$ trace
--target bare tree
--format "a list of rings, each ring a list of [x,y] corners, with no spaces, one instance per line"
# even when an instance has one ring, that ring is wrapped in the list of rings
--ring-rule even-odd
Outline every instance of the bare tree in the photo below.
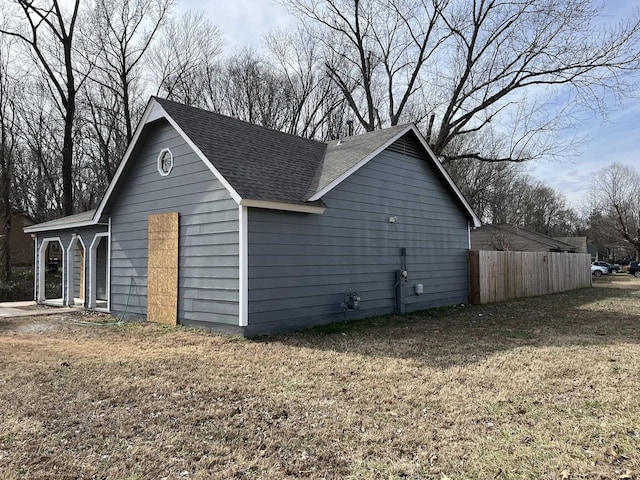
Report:
[[[61,171],[62,166],[59,161],[63,128],[59,112],[51,99],[44,80],[36,78],[25,82],[22,87],[24,95],[19,97],[18,114],[18,132],[22,145],[20,155],[22,160],[15,164],[13,189],[15,194],[15,203],[28,213],[35,221],[46,221],[63,214]]]
[[[526,191],[520,223],[523,227],[548,236],[560,236],[571,235],[574,227],[576,216],[574,212],[567,206],[566,199],[559,193],[539,182],[533,182]]]
[[[152,41],[163,23],[174,0],[136,0],[123,2],[119,0],[96,0],[95,5],[89,16],[85,41],[85,51],[89,53],[90,59],[97,59],[91,75],[91,81],[101,86],[103,91],[97,90],[100,95],[105,89],[111,92],[110,97],[116,97],[122,112],[113,109],[113,113],[121,113],[127,142],[131,140],[133,133],[132,97],[134,93],[135,83],[139,81],[141,61],[147,52]],[[93,106],[97,107],[96,102],[101,96],[92,100]]]
[[[479,0],[472,2],[465,0],[281,0],[293,13],[297,14],[325,47],[327,73],[341,89],[352,110],[366,131],[398,123],[401,119],[420,122],[432,113],[436,119],[431,140],[435,152],[446,161],[462,158],[489,161],[522,161],[557,153],[565,147],[555,134],[572,120],[569,106],[580,102],[596,108],[603,106],[597,101],[607,92],[623,95],[628,86],[623,81],[625,72],[638,68],[640,23],[636,15],[615,26],[602,26],[602,7],[583,0]],[[500,151],[487,152],[472,147],[453,156],[446,149],[455,138],[481,131],[493,124],[501,124],[500,132],[507,140]],[[410,110],[413,118],[405,117]]]
[[[562,195],[534,180],[524,173],[520,164],[511,162],[487,162],[476,159],[459,159],[448,162],[445,166],[448,171],[474,210],[485,223],[504,224],[526,228],[545,235],[558,236],[573,235],[578,224],[578,216],[567,204],[566,200]],[[462,150],[466,148],[465,142],[472,142],[489,153],[502,147],[500,141],[506,141],[503,137],[490,135],[491,129],[474,135],[457,137],[449,146],[448,150],[452,155],[456,154],[455,148]],[[505,242],[501,237],[496,242],[496,246]]]
[[[229,58],[218,67],[216,76],[210,83],[209,97],[208,102],[213,110],[252,123],[278,130],[285,131],[289,129],[292,122],[291,115],[294,96],[293,88],[284,75],[277,71],[262,57],[252,50],[246,49]]]
[[[615,163],[599,171],[594,178],[590,199],[591,211],[599,213],[599,219],[602,223],[601,228],[616,232],[618,240],[626,243],[634,249],[636,258],[640,258],[640,174],[633,168],[619,163]]]
[[[109,183],[113,177],[128,145],[127,132],[122,111],[123,107],[121,100],[111,89],[98,84],[89,85],[83,97],[82,104],[82,114],[85,121],[81,129],[82,140],[79,144],[81,154],[90,160],[96,172],[97,187],[96,196],[100,196],[99,191],[105,191]]]
[[[10,240],[12,225],[11,221],[13,208],[11,203],[12,195],[13,168],[15,159],[16,141],[16,110],[14,100],[17,96],[17,87],[16,80],[12,78],[9,71],[12,42],[0,37],[0,223],[0,282],[6,282],[11,280],[10,247]]]
[[[205,106],[206,80],[210,78],[216,62],[222,50],[222,38],[219,29],[204,17],[203,12],[194,12],[190,11],[179,17],[170,19],[162,31],[153,48],[147,63],[150,71],[151,82],[158,86],[156,94],[190,105]]]
[[[446,34],[442,29],[441,12],[450,0],[426,0],[422,1],[402,0],[282,0],[282,4],[301,17],[316,40],[322,44],[325,50],[325,66],[328,75],[340,89],[354,114],[364,129],[370,131],[380,128],[386,124],[395,125],[403,118],[403,114],[416,90],[429,87],[423,84],[421,73],[423,67],[446,38]],[[419,122],[429,112],[422,110],[420,117],[411,119]]]
[[[22,14],[21,24],[16,26],[16,30],[0,29],[0,33],[16,37],[25,42],[46,74],[47,80],[59,104],[64,124],[62,155],[62,187],[64,215],[70,215],[74,212],[73,195],[73,133],[76,111],[76,98],[83,79],[77,80],[77,66],[74,61],[74,41],[80,4],[80,0],[74,0],[70,14],[64,11],[61,0],[54,0],[37,2],[33,0],[12,0]]]
[[[268,35],[265,40],[276,74],[285,84],[288,98],[286,103],[288,123],[286,132],[309,138],[330,139],[328,120],[338,112],[344,111],[345,101],[340,89],[325,75],[323,59],[320,48],[306,29],[300,27],[293,32],[275,31]]]

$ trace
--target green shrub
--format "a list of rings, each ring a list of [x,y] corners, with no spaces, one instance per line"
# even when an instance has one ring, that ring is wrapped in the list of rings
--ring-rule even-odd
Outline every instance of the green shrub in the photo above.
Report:
[[[33,300],[34,276],[32,269],[17,269],[12,272],[12,280],[7,283],[4,282],[0,283],[0,301],[4,302],[9,301],[14,301]]]
[[[54,272],[46,272],[45,277],[45,298],[50,299],[62,298],[62,271],[56,271]]]

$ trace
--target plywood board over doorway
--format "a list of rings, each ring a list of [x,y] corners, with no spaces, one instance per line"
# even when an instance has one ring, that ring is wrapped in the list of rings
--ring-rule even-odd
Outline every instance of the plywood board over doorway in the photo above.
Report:
[[[178,274],[178,256],[179,218],[177,212],[161,214],[148,215],[148,260],[147,293],[147,320],[164,324],[177,325]]]

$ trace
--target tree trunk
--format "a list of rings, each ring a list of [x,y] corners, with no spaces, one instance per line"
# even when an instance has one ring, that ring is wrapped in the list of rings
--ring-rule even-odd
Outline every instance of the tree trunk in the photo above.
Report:
[[[69,33],[62,42],[65,56],[66,78],[66,97],[64,127],[64,138],[62,156],[63,202],[63,207],[65,216],[74,214],[73,193],[73,130],[75,118],[76,104],[76,91],[72,59],[72,39],[73,32],[71,29]]]
[[[65,216],[74,214],[73,197],[73,138],[72,134],[73,130],[73,121],[75,109],[75,98],[73,108],[67,107],[64,132],[64,140],[62,152],[62,169],[63,191],[63,208]]]
[[[1,193],[0,198],[0,210],[1,214],[0,219],[2,226],[0,240],[0,282],[6,283],[11,280],[10,249],[11,221],[11,205],[10,200],[11,178],[11,160],[9,157],[7,145],[7,134],[4,119],[0,119],[0,189]]]

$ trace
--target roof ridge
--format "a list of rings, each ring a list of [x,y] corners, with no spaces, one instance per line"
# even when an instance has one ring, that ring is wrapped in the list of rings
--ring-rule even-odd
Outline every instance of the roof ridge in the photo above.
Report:
[[[162,102],[168,102],[180,108],[185,108],[198,110],[204,114],[220,117],[229,120],[269,131],[306,141],[313,142],[323,145],[327,145],[329,143],[311,138],[310,138],[287,132],[255,123],[232,116],[212,111],[201,107],[185,104],[161,97],[157,96],[152,96],[152,98],[159,102],[162,106]]]
[[[563,244],[570,247],[575,247],[575,245],[569,243],[552,236],[548,235],[517,225],[506,223],[500,223],[496,224],[490,224],[486,225],[498,228],[505,226],[513,228],[516,232],[521,231],[523,235],[534,240],[548,245],[552,245]]]

